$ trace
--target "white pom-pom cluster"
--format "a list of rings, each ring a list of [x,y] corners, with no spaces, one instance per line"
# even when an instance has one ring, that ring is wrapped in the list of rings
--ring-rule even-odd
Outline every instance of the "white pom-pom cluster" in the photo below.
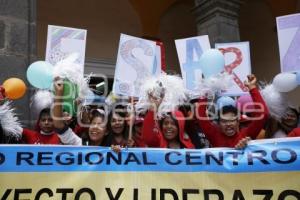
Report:
[[[216,94],[218,94],[227,89],[232,85],[232,77],[230,74],[226,73],[220,73],[218,74],[217,74],[205,79],[198,80],[197,89],[200,92],[200,96],[213,96]]]
[[[141,88],[140,96],[139,100],[136,105],[136,109],[139,113],[145,111],[150,108],[151,104],[149,97],[150,93],[156,97],[163,95],[162,101],[160,105],[157,109],[157,115],[161,117],[168,112],[175,110],[178,106],[183,104],[187,100],[186,91],[181,77],[173,75],[162,74],[157,77],[153,77],[146,80],[145,81]]]
[[[4,104],[0,105],[0,122],[6,136],[12,137],[21,138],[22,133],[22,129],[21,124],[18,118],[15,113],[14,109],[12,108],[11,107],[11,103],[10,101],[6,101]]]
[[[264,84],[264,86],[261,86],[261,90],[260,91],[263,98],[269,110],[270,115],[279,121],[281,121],[281,119],[285,114],[288,107],[288,102],[287,98],[284,93],[282,93],[277,90],[276,89],[273,84]]]
[[[54,67],[53,73],[54,77],[59,77],[68,79],[71,82],[77,85],[79,89],[79,96],[84,98],[87,94],[87,90],[89,89],[88,84],[88,80],[83,77],[83,69],[76,61],[79,55],[77,54],[71,54],[70,56],[63,60],[57,63]]]
[[[34,111],[34,115],[36,115],[36,117],[39,115],[40,111],[46,108],[50,108],[52,106],[54,99],[54,95],[51,91],[47,90],[37,90],[31,98],[30,106],[32,111]]]

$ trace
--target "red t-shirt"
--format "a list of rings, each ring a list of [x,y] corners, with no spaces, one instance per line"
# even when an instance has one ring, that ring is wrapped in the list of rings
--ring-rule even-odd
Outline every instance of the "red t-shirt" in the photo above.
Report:
[[[206,136],[213,147],[234,147],[242,138],[249,137],[255,140],[257,136],[261,130],[263,128],[268,116],[268,110],[263,99],[260,94],[258,88],[253,88],[255,89],[249,90],[254,103],[256,103],[255,108],[259,110],[261,108],[257,105],[263,105],[262,112],[253,113],[253,116],[258,117],[259,119],[251,121],[247,127],[243,128],[237,133],[232,136],[228,136],[223,133],[219,127],[219,126],[210,121],[206,113],[206,105],[207,99],[200,99],[200,105],[198,108],[198,116],[206,120],[198,120],[201,128]]]
[[[296,128],[292,130],[288,135],[288,137],[300,137],[300,128]]]
[[[22,135],[22,139],[24,143],[29,144],[61,144],[60,140],[57,134],[55,133],[54,133],[47,135],[39,133],[39,132],[27,129],[23,129]]]

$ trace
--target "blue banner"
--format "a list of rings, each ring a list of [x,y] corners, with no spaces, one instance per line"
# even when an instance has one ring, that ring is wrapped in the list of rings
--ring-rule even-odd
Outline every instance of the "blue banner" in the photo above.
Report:
[[[179,150],[173,149],[161,149],[141,148],[123,149],[120,154],[113,152],[110,148],[98,147],[56,146],[4,145],[0,145],[0,172],[52,172],[75,171],[108,171],[115,172],[120,171],[125,172],[129,171],[144,172],[160,171],[165,172],[212,172],[233,173],[274,171],[272,172],[287,171],[299,171],[300,161],[299,157],[300,153],[299,139],[290,139],[265,140],[258,142],[250,143],[248,147],[243,150],[239,150],[228,148],[212,148],[199,150],[183,149]]]

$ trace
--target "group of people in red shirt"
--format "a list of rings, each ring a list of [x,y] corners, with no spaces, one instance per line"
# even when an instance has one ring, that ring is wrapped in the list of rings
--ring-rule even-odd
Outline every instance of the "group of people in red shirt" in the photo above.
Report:
[[[218,111],[216,116],[212,116],[208,114],[207,101],[206,97],[200,97],[194,105],[188,112],[180,107],[166,114],[162,117],[158,118],[156,112],[161,103],[161,99],[154,99],[149,93],[149,99],[153,103],[146,113],[135,116],[126,109],[126,106],[120,105],[108,113],[105,109],[97,107],[89,110],[86,116],[85,123],[75,123],[76,119],[64,112],[62,106],[62,97],[64,91],[62,80],[58,78],[54,81],[54,88],[56,97],[52,108],[46,108],[41,111],[34,131],[24,128],[20,131],[21,138],[19,142],[26,144],[55,144],[100,146],[137,147],[153,147],[179,149],[184,148],[190,149],[196,148],[219,147],[243,147],[249,139],[266,138],[266,132],[270,119],[267,107],[256,85],[258,81],[254,75],[249,75],[248,79],[245,83],[253,100],[253,104],[255,108],[251,114],[251,118],[246,123],[240,124],[240,112],[235,106],[229,105],[221,107]],[[294,115],[290,113],[278,124],[286,122],[287,126],[285,130],[285,136],[294,137],[300,136],[300,128],[297,128],[299,112],[295,111]],[[5,136],[4,131],[0,126],[1,138]],[[280,125],[277,131],[281,128],[283,130],[284,125]],[[1,139],[1,143],[6,143],[5,139]],[[191,111],[195,111],[194,115],[190,116]],[[263,137],[259,136],[264,132]],[[273,135],[267,137],[273,137]]]

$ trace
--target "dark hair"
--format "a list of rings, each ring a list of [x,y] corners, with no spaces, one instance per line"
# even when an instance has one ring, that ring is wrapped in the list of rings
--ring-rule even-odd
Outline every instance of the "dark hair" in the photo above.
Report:
[[[101,109],[95,109],[91,111],[92,118],[91,116],[91,121],[96,118],[99,117],[103,119],[104,119],[105,122],[106,115],[105,111]],[[106,146],[106,147],[111,145],[111,139],[109,135],[110,135],[110,134],[103,136],[103,140],[100,146]],[[86,137],[82,139],[82,143],[85,147],[86,146],[89,144],[90,140],[88,133]]]
[[[35,126],[34,130],[38,132],[39,132],[41,131],[40,126],[39,124],[42,117],[45,116],[50,116],[52,119],[51,113],[51,109],[49,108],[45,108],[41,110],[39,114],[39,117],[35,125]]]
[[[190,111],[192,111],[192,107],[193,109],[192,105],[188,104],[183,104],[185,105],[180,105],[178,109],[178,110],[182,112],[184,116],[187,116]]]
[[[178,121],[174,116],[172,113],[167,113],[159,122],[160,129],[162,130],[163,123],[166,118],[169,117],[173,120],[178,130],[178,134],[177,134],[176,138],[180,144],[180,148],[184,148],[184,146],[181,141],[180,138],[180,130]],[[164,138],[164,135],[162,132],[163,136]],[[169,144],[168,145],[169,147]]]
[[[43,116],[47,115],[51,116],[51,112],[50,108],[45,108],[41,110],[39,114],[39,119]]]
[[[237,108],[231,105],[225,105],[227,106],[223,106],[218,112],[218,120],[220,120],[221,115],[227,114],[228,113],[232,113],[237,116],[238,115],[238,111]]]
[[[92,114],[91,120],[92,120],[97,117],[99,117],[105,119],[106,115],[105,111],[101,109],[95,109],[91,111],[91,116]]]
[[[288,110],[292,110],[290,111],[294,112],[294,115],[295,113],[298,120],[299,118],[299,111],[298,113],[297,109],[290,107],[288,107]]]
[[[121,109],[119,110],[117,110],[111,111],[108,117],[108,119],[107,128],[109,133],[109,137],[111,137],[111,142],[112,140],[113,134],[114,134],[111,126],[111,122],[114,115],[117,115],[123,118],[124,120],[124,129],[122,133],[125,139],[128,139],[129,129],[129,128],[125,120],[125,118],[127,114],[127,112],[125,110]]]
[[[171,114],[170,112],[166,114],[159,122],[160,129],[162,130],[162,126],[164,121],[166,118],[166,117],[170,117],[175,123],[176,127],[177,126],[179,132],[179,125],[177,120],[172,113]]]

